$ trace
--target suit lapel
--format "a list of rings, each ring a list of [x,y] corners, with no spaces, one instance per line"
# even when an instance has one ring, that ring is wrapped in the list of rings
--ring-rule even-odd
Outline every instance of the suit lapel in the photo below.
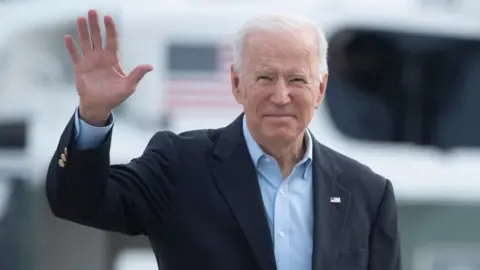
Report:
[[[351,193],[340,185],[337,181],[339,170],[336,166],[323,145],[314,140],[313,184],[314,194],[314,227],[313,250],[313,270],[334,269],[337,256],[340,248],[350,206],[351,198]],[[340,203],[331,202],[331,198],[340,198]]]
[[[220,190],[234,214],[243,231],[262,270],[276,270],[276,265],[274,255],[273,243],[267,221],[256,172],[256,170],[252,161],[242,133],[241,115],[231,124],[224,129],[221,134],[214,151],[215,160],[213,160],[214,165],[213,176]]]

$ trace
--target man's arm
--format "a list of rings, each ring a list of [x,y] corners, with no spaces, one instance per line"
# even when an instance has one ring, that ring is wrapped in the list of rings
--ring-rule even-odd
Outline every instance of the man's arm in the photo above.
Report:
[[[393,187],[390,181],[388,179],[382,199],[370,238],[370,249],[368,270],[402,270],[401,261],[400,238],[398,224],[397,207]]]
[[[146,234],[148,224],[159,224],[168,214],[171,196],[171,186],[172,169],[177,161],[177,154],[172,141],[173,133],[159,132],[151,139],[141,157],[134,159],[127,164],[110,166],[110,148],[112,128],[112,122],[106,127],[99,128],[83,125],[76,112],[62,134],[56,151],[49,165],[46,180],[46,189],[48,202],[52,212],[58,217],[99,229],[135,235],[140,234]]]

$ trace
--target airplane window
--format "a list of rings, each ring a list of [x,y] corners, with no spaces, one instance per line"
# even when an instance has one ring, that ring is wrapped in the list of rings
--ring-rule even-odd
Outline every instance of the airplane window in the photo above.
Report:
[[[480,114],[480,58],[480,41],[433,36],[398,33],[348,30],[338,33],[331,38],[329,56],[330,75],[326,97],[326,106],[336,127],[347,136],[361,140],[410,143],[443,148],[449,148],[462,146],[471,147],[480,147],[480,126],[477,119]]]
[[[213,72],[217,70],[217,66],[218,50],[216,46],[212,45],[172,44],[168,50],[168,67],[170,71],[175,72],[182,72],[180,73],[189,72]]]

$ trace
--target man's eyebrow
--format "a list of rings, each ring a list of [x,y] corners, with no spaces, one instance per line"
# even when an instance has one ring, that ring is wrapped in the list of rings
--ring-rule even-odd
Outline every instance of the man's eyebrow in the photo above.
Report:
[[[275,72],[272,68],[262,67],[258,68],[256,68],[255,71],[255,73],[271,73]]]
[[[307,76],[311,73],[306,69],[284,69],[286,70],[281,70],[281,72],[285,72],[287,74],[295,76]],[[276,69],[269,67],[259,67],[255,69],[255,74],[264,73],[275,73],[276,71]]]
[[[289,74],[292,74],[296,76],[307,76],[311,73],[306,69],[291,69],[287,70],[288,75]]]

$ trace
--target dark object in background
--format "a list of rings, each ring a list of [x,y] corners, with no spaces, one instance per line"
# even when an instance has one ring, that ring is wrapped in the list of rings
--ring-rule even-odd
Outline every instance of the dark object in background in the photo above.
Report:
[[[0,269],[11,270],[26,270],[31,269],[31,252],[36,240],[29,234],[32,232],[31,224],[33,224],[29,209],[29,203],[32,197],[32,194],[28,186],[28,182],[24,179],[13,177],[8,179],[0,179],[7,188],[6,198],[1,198],[4,202],[6,207],[0,214]]]
[[[365,141],[404,143],[425,146],[432,146],[440,149],[447,150],[458,147],[480,147],[480,126],[477,119],[480,112],[479,100],[480,42],[474,39],[429,33],[418,33],[399,31],[388,31],[357,29],[345,29],[332,36],[329,49],[330,75],[327,88],[326,107],[337,129],[346,136]]]
[[[366,92],[382,98],[395,98],[395,93],[399,91],[399,88],[402,65],[402,52],[391,38],[374,33],[358,33],[345,48],[345,58],[346,56],[349,73],[344,75],[348,77]]]
[[[27,135],[28,125],[27,121],[23,120],[17,121],[3,121],[3,119],[0,123],[0,150],[24,150],[27,145]]]
[[[1,205],[0,210],[0,269],[11,270],[26,270],[31,269],[32,256],[31,256],[35,241],[31,235],[33,220],[29,208],[33,197],[27,181],[28,180],[18,176],[14,169],[5,164],[0,164],[0,181],[2,192],[0,192],[0,201]],[[3,149],[22,153],[27,148],[28,122],[25,120],[8,120],[0,119],[0,153],[10,159],[10,152],[2,153]],[[23,171],[28,170],[28,168],[24,168]]]
[[[332,38],[329,54],[330,77],[328,82],[326,100],[329,111],[337,128],[348,135],[358,139],[374,141],[400,141],[405,128],[397,118],[403,117],[403,96],[401,78],[401,73],[403,61],[403,53],[391,37],[374,33],[355,31],[340,32]]]

